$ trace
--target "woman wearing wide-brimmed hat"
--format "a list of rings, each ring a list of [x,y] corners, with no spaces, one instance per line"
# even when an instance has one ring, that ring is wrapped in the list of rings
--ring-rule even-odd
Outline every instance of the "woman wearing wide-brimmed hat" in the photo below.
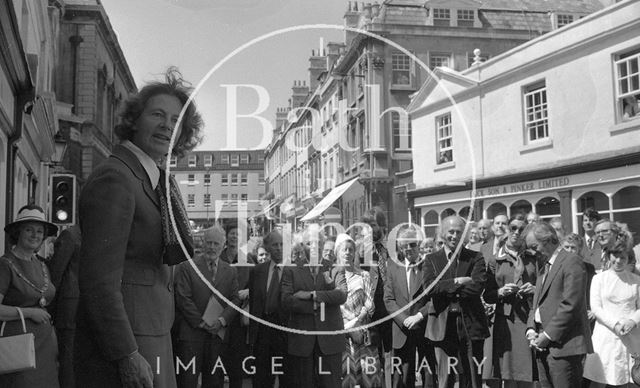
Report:
[[[44,308],[54,299],[55,288],[51,282],[49,273],[42,257],[36,254],[46,237],[54,236],[58,229],[54,224],[46,221],[44,211],[36,205],[28,205],[21,208],[15,220],[4,227],[13,248],[0,257],[0,321],[6,321],[4,336],[22,334],[23,330],[19,310],[21,310],[26,322],[27,331],[33,333],[35,337],[36,369],[0,375],[0,387],[9,388],[27,387],[32,388],[58,388],[57,364],[57,343],[50,315]]]

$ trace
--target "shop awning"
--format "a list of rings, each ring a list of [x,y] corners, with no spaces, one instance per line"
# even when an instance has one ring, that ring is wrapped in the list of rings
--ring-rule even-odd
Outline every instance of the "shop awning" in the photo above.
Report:
[[[327,196],[326,196],[312,209],[300,220],[302,221],[308,221],[317,218],[339,198],[355,183],[359,180],[355,178],[338,186],[337,186],[331,190]]]

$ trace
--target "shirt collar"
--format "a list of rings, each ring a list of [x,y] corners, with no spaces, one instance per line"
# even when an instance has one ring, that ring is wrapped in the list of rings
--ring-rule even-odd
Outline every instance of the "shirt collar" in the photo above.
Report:
[[[159,169],[155,161],[137,146],[129,140],[125,140],[120,144],[132,152],[137,158],[146,172],[151,184],[154,190],[157,186],[159,181],[160,176]]]
[[[443,248],[445,253],[445,255],[448,259],[449,258],[452,252],[450,248],[449,249],[448,245],[444,244]]]
[[[562,245],[559,245],[556,249],[552,255],[548,260],[549,266],[552,266],[556,259],[559,253],[562,249]]]

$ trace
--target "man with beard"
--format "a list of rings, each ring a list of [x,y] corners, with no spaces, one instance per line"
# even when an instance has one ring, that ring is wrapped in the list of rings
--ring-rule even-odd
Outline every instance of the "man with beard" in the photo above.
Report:
[[[457,216],[451,216],[444,219],[440,228],[442,238],[445,243],[443,249],[428,256],[424,266],[424,287],[429,287],[440,273],[448,266],[443,276],[433,287],[427,296],[433,297],[434,313],[427,319],[437,321],[446,321],[441,332],[436,334],[432,331],[438,366],[438,375],[439,387],[453,387],[458,373],[460,388],[470,387],[479,388],[482,384],[479,364],[483,362],[483,344],[489,333],[484,307],[481,300],[481,296],[487,282],[487,274],[485,261],[480,254],[460,246],[464,229],[464,219]],[[451,368],[456,368],[457,373],[449,373]]]
[[[228,335],[221,334],[237,314],[234,308],[227,304],[212,291],[193,268],[190,262],[182,262],[175,272],[177,341],[176,354],[178,361],[187,366],[195,357],[195,372],[187,368],[181,371],[178,363],[177,383],[179,388],[194,388],[198,386],[198,376],[202,371],[202,386],[222,387],[223,383],[223,368],[219,367],[218,359],[222,354],[228,341]],[[237,276],[236,269],[219,258],[225,242],[225,233],[220,227],[212,227],[204,231],[204,254],[194,259],[196,266],[201,274],[207,278],[216,290],[235,305],[239,304]],[[224,309],[220,316],[211,324],[204,321],[203,316],[212,297],[216,299]],[[229,365],[224,366],[225,371]]]

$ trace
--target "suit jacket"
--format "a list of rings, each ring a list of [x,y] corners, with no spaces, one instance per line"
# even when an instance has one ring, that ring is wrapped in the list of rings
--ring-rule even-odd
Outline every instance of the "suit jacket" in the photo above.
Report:
[[[76,312],[79,299],[78,270],[80,257],[81,239],[80,227],[76,225],[61,232],[54,244],[54,254],[51,260],[47,262],[51,276],[51,281],[56,289],[56,295],[51,307],[51,312],[55,325],[56,329],[75,329]]]
[[[552,340],[549,350],[553,357],[562,357],[585,354],[593,351],[591,335],[586,308],[586,292],[587,276],[582,259],[577,255],[561,250],[558,254],[545,279],[544,275],[538,275],[533,306],[529,314],[528,327],[535,328],[534,318],[536,309],[539,309],[542,328]]]
[[[587,264],[587,269],[591,271],[591,276],[595,275],[595,271],[602,269],[602,249],[597,241],[593,243],[594,245],[593,249],[590,249],[585,241],[584,245],[580,253],[580,255]]]
[[[313,331],[331,331],[344,329],[340,305],[346,302],[347,294],[347,288],[344,271],[338,271],[333,278],[329,272],[322,272],[317,275],[315,281],[309,267],[295,266],[284,267],[281,283],[281,300],[283,307],[291,314],[287,326],[294,329]],[[342,353],[345,348],[345,338],[343,334],[333,335],[321,335],[288,333],[288,353],[295,356],[304,357],[311,357],[316,340],[322,354],[327,355]],[[298,291],[316,291],[318,305],[315,310],[313,300],[300,300],[292,295]],[[325,318],[323,322],[320,318],[320,303],[325,303]]]
[[[420,298],[417,302],[395,315],[393,319],[395,324],[392,327],[392,332],[393,348],[398,349],[402,348],[406,341],[409,331],[403,324],[404,320],[410,316],[421,312],[424,318],[427,319],[428,315],[426,304],[427,300],[426,296],[420,297],[424,290],[423,285],[423,270],[421,265],[417,267],[416,281],[411,284],[411,289],[409,292],[407,281],[406,270],[405,266],[400,265],[393,261],[389,261],[387,269],[387,280],[384,285],[384,304],[389,315],[393,315],[406,306],[416,298]],[[424,333],[425,325],[425,319],[413,330],[419,330]]]
[[[94,171],[88,179],[80,196],[79,204],[80,224],[82,231],[81,259],[79,269],[80,303],[78,307],[76,353],[76,359],[82,361],[94,357],[106,364],[126,356],[139,349],[149,354],[163,354],[167,352],[166,345],[149,345],[143,350],[136,340],[136,336],[158,336],[169,335],[174,319],[174,298],[170,267],[162,263],[164,250],[159,199],[153,188],[146,172],[134,154],[122,145],[118,145],[111,156]],[[153,365],[156,360],[147,360]]]
[[[249,275],[249,303],[251,316],[265,320],[265,311],[267,299],[268,277],[270,262],[267,262],[256,265]],[[249,326],[249,343],[253,345],[257,339],[259,326],[263,325],[252,319]],[[278,316],[276,324],[285,325],[288,323],[288,316],[283,308],[278,308]]]
[[[489,337],[487,317],[481,300],[481,296],[488,280],[485,261],[480,253],[462,248],[459,254],[457,269],[454,262],[439,282],[435,283],[428,295],[432,297],[436,316],[447,308],[451,302],[458,301],[462,310],[463,317],[470,339],[475,340],[481,340]],[[423,267],[425,288],[432,284],[448,263],[445,250],[442,249],[427,256]],[[464,285],[454,284],[455,277],[471,277],[472,282]]]
[[[495,260],[497,253],[497,251],[494,255],[493,249],[496,237],[494,237],[496,236],[492,237],[483,244],[482,244],[480,248],[480,252],[485,261],[486,266],[491,266],[495,264]]]
[[[206,339],[208,334],[205,330],[198,328],[210,298],[214,294],[194,270],[189,262],[185,261],[176,267],[175,277],[176,312],[177,338],[180,340],[202,342]],[[238,307],[240,300],[238,295],[237,270],[224,261],[218,258],[215,279],[212,284],[216,290]],[[225,307],[222,316],[226,323],[230,324],[238,312],[230,305],[215,295],[219,303]],[[197,267],[202,274],[210,280],[214,274],[208,269],[205,259],[201,255],[195,262]],[[229,338],[224,337],[225,341]]]

